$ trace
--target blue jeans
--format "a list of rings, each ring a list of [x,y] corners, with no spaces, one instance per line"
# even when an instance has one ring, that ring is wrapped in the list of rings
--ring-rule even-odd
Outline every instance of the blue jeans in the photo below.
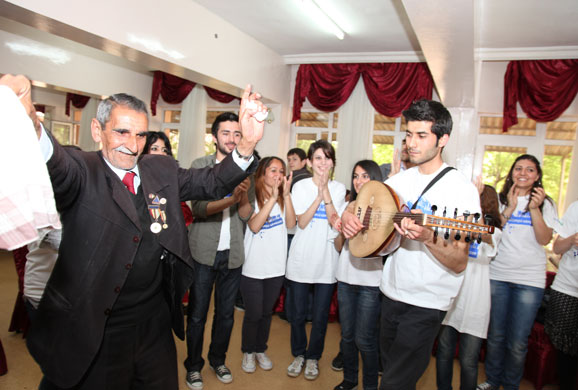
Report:
[[[339,315],[341,326],[341,350],[343,354],[344,370],[344,380],[353,383],[358,383],[359,356],[360,352],[363,363],[363,390],[376,390],[378,385],[378,347],[377,343],[378,337],[378,321],[380,310],[380,291],[378,287],[361,286],[338,282]]]
[[[457,342],[459,336],[460,385],[460,390],[475,390],[477,386],[478,374],[478,364],[480,349],[484,339],[465,333],[460,333],[454,328],[450,326],[442,325],[438,338],[438,347],[436,357],[436,378],[438,390],[452,390],[453,363]]]
[[[190,289],[189,302],[187,312],[187,328],[186,332],[187,350],[187,357],[184,363],[187,371],[200,371],[204,364],[202,353],[205,325],[212,292],[215,284],[214,313],[208,358],[210,365],[214,367],[224,364],[234,322],[234,303],[239,289],[242,266],[235,269],[228,269],[229,250],[217,252],[213,267],[193,261],[194,275],[193,282]]]
[[[320,359],[324,348],[325,336],[327,327],[330,304],[335,284],[311,284],[303,283],[287,280],[287,295],[289,299],[291,318],[289,318],[291,326],[291,351],[294,357],[302,355],[307,359]],[[307,315],[310,285],[313,287],[313,315],[310,339],[308,345],[305,324]]]
[[[487,346],[486,369],[487,381],[494,386],[503,386],[505,390],[515,390],[519,388],[519,384],[522,379],[527,348],[528,340],[537,312],[542,300],[544,289],[513,283],[491,280],[491,312]]]

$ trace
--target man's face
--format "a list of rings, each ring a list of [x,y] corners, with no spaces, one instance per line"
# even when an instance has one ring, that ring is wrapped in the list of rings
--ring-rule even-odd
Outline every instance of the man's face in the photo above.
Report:
[[[217,156],[219,160],[220,160],[232,152],[241,139],[241,134],[240,127],[238,122],[230,121],[220,122],[216,137],[213,136],[214,141],[216,144],[217,152]]]
[[[148,119],[146,114],[135,111],[125,106],[117,106],[112,109],[109,121],[106,124],[104,130],[96,119],[92,119],[91,128],[92,135],[95,142],[102,142],[102,152],[107,161],[115,167],[120,169],[129,170],[135,167],[139,156],[143,151],[146,140],[146,135],[148,128]]]
[[[302,160],[300,158],[297,154],[290,154],[292,155],[288,155],[288,164],[291,171],[293,171],[301,169],[306,165],[307,161],[306,159]]]
[[[438,140],[435,134],[431,130],[433,122],[424,121],[410,121],[407,123],[406,138],[406,144],[410,162],[419,165],[426,164],[436,158],[441,152],[441,148],[447,143],[448,135],[444,135]]]

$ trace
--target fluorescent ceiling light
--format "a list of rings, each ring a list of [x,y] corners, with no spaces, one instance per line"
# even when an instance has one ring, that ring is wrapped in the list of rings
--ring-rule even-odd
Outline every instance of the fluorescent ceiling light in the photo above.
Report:
[[[6,46],[14,53],[18,55],[24,55],[40,57],[47,59],[57,65],[62,65],[71,61],[71,57],[69,53],[63,50],[49,46],[33,43],[11,42],[5,42]]]
[[[338,39],[343,40],[345,35],[344,31],[314,0],[301,0],[307,14],[319,25],[324,29],[334,34]]]

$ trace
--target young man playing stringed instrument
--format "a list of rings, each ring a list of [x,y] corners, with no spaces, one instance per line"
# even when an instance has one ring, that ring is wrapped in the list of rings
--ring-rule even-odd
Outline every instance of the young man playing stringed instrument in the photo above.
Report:
[[[383,368],[380,390],[405,390],[415,389],[416,384],[428,365],[433,344],[441,323],[454,298],[459,292],[467,262],[469,245],[464,239],[466,234],[457,237],[453,231],[447,240],[444,236],[445,228],[437,236],[431,228],[422,226],[413,219],[406,217],[395,223],[394,228],[403,236],[400,246],[389,258],[384,267],[380,289],[383,293],[380,344]],[[443,147],[447,144],[452,127],[452,116],[440,102],[421,100],[412,104],[403,114],[407,122],[406,141],[411,162],[418,165],[389,178],[386,182],[414,213],[438,214],[447,213],[448,217],[466,213],[480,213],[479,196],[474,185],[455,169],[448,170],[427,190],[423,192],[427,185],[447,167],[441,156]],[[342,214],[342,230],[347,238],[355,236],[363,227],[352,207]]]

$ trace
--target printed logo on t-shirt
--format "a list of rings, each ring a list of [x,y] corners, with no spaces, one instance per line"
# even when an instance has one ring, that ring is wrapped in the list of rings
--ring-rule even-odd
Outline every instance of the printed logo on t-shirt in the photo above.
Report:
[[[283,224],[283,222],[282,218],[280,214],[276,214],[278,215],[269,216],[265,223],[261,229],[262,230],[268,230]]]
[[[469,247],[469,252],[468,257],[473,258],[478,258],[479,250],[479,244],[476,242],[472,242]]]
[[[313,219],[320,219],[327,220],[326,210],[325,209],[325,205],[322,203],[321,203],[315,213],[313,217]]]
[[[417,207],[415,208],[420,210],[424,213],[430,215],[432,214],[431,208],[431,204],[427,199],[421,198],[418,203]],[[413,206],[413,202],[409,201],[408,201],[407,205],[410,210]]]
[[[506,226],[508,226],[508,233],[510,233],[514,227],[514,225],[519,225],[532,226],[532,223],[530,213],[528,212],[520,211],[520,209],[517,213],[513,214],[507,222]]]

